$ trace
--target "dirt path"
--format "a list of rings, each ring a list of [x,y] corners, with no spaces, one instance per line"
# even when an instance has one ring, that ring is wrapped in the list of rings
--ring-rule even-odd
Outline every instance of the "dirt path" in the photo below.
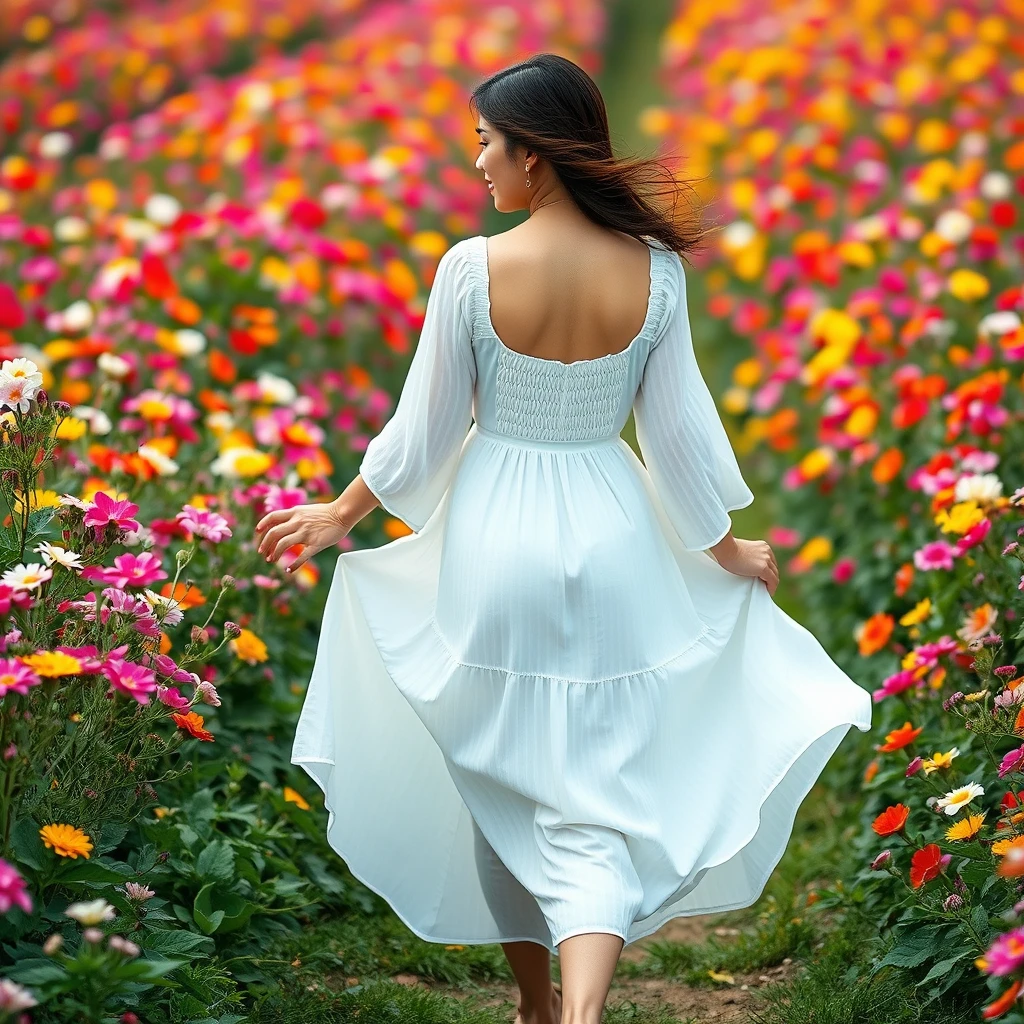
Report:
[[[732,973],[732,982],[722,981],[711,987],[695,987],[671,978],[632,978],[617,972],[612,984],[607,1004],[610,1009],[624,1003],[633,1003],[650,1011],[667,1010],[674,1018],[687,1024],[747,1024],[748,1010],[754,1002],[752,994],[767,985],[792,978],[797,966],[787,958],[781,965],[750,973]],[[670,942],[695,945],[714,935],[725,943],[739,931],[719,924],[720,914],[707,917],[684,917],[671,920],[657,932],[625,948],[619,962],[641,962],[648,946],[656,942]],[[459,987],[430,982],[411,974],[398,974],[392,980],[403,984],[420,986],[464,1002],[471,1008],[507,1005],[510,1024],[515,1016],[516,985],[506,983],[485,983],[468,992]]]

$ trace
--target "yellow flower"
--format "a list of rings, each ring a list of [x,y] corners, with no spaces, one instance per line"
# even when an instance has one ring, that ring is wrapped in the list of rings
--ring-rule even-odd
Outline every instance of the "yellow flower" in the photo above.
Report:
[[[283,796],[286,801],[295,803],[301,810],[310,810],[310,804],[295,790],[286,786],[283,790]]]
[[[264,642],[250,630],[243,628],[240,635],[230,641],[228,646],[238,658],[252,664],[268,660],[268,651]]]
[[[83,672],[83,666],[79,658],[59,652],[39,651],[32,654],[19,656],[20,661],[41,676],[51,678],[79,674]]]
[[[958,747],[954,747],[944,754],[937,751],[932,758],[923,758],[922,767],[927,774],[941,769],[948,769],[951,765],[953,758],[958,755],[959,751]]]
[[[54,850],[59,856],[76,858],[80,855],[85,858],[89,859],[89,852],[93,847],[88,835],[76,827],[66,824],[51,824],[40,828],[39,833],[46,847]]]
[[[75,441],[84,435],[88,429],[88,423],[83,419],[71,416],[63,420],[60,424],[54,431],[53,436],[60,440],[69,441]]]
[[[1019,847],[1024,846],[1024,835],[1020,835],[1009,838],[1001,839],[996,841],[992,844],[991,849],[992,853],[999,856],[1003,856],[1012,847]]]
[[[973,499],[952,505],[948,510],[940,510],[934,518],[934,522],[940,527],[943,533],[954,533],[962,536],[985,518],[985,513]]]
[[[971,815],[960,820],[946,830],[945,836],[948,840],[955,841],[967,840],[973,838],[980,830],[984,821],[985,813]]]
[[[949,292],[956,298],[965,302],[972,302],[989,294],[990,286],[987,278],[975,271],[965,268],[959,268],[950,275],[947,284]]]
[[[986,689],[976,691],[966,694],[965,699],[968,702],[976,702],[981,700],[990,692]]]
[[[916,625],[926,620],[930,614],[931,606],[930,598],[926,597],[916,604],[914,608],[899,619],[899,623],[904,626]]]

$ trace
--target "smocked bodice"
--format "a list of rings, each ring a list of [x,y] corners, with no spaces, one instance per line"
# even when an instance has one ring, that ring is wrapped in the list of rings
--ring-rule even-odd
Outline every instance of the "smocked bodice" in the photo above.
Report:
[[[672,265],[677,255],[648,239],[651,252],[650,293],[645,320],[638,334],[623,351],[603,356],[569,363],[527,355],[507,347],[495,332],[490,315],[486,237],[480,234],[467,240],[471,281],[469,290],[472,346],[477,366],[473,413],[479,428],[493,436],[567,444],[616,439],[627,421],[650,345],[664,326],[667,311],[673,309],[677,281]]]

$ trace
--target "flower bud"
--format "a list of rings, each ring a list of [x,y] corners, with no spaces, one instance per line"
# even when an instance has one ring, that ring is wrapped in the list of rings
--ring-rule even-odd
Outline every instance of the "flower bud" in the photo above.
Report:
[[[891,859],[891,851],[887,849],[888,850],[884,850],[875,857],[870,866],[870,870],[879,870],[883,868],[886,863]]]
[[[49,403],[49,397],[45,389],[41,388],[36,393],[35,400],[41,410],[46,408]]]
[[[47,938],[42,947],[45,954],[49,956],[53,956],[61,949],[64,940],[60,933],[53,933]]]
[[[71,404],[63,400],[59,400],[51,405],[54,412],[63,417],[70,415],[71,411]]]
[[[98,943],[103,940],[104,934],[101,929],[94,927],[87,927],[82,934],[83,940],[90,943]]]
[[[961,702],[965,699],[965,694],[960,691],[956,691],[943,701],[942,705],[944,710],[949,711],[952,707]]]
[[[919,771],[923,764],[923,758],[920,756],[915,756],[909,763],[905,772],[905,777],[910,777]]]
[[[963,908],[964,902],[960,895],[956,893],[951,893],[943,903],[943,907],[946,912],[954,912]]]
[[[234,588],[236,585],[236,581],[234,577],[226,574],[221,579],[221,587],[227,589]]]
[[[242,629],[237,623],[229,620],[224,623],[224,630],[226,635],[232,639],[237,638],[241,635]]]
[[[198,644],[204,644],[208,643],[210,639],[209,634],[205,629],[197,625],[193,625],[190,634],[192,642]]]

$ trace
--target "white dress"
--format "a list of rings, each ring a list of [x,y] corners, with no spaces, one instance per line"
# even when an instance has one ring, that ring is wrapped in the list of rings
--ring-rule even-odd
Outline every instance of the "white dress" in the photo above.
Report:
[[[569,364],[514,352],[497,337],[490,319],[486,238],[479,234],[456,243],[440,259],[420,338],[394,415],[367,447],[359,472],[385,509],[416,531],[377,548],[347,551],[338,557],[292,755],[326,794],[329,841],[358,879],[384,897],[411,930],[428,941],[467,944],[530,939],[556,953],[561,939],[586,931],[614,932],[630,944],[674,917],[742,908],[755,902],[786,847],[798,807],[851,726],[869,730],[871,695],[843,672],[809,631],[776,606],[763,580],[730,574],[706,550],[729,532],[729,512],[753,501],[695,357],[689,325],[682,261],[651,238],[650,301],[642,330],[622,352]],[[619,436],[632,407],[643,464]]]

